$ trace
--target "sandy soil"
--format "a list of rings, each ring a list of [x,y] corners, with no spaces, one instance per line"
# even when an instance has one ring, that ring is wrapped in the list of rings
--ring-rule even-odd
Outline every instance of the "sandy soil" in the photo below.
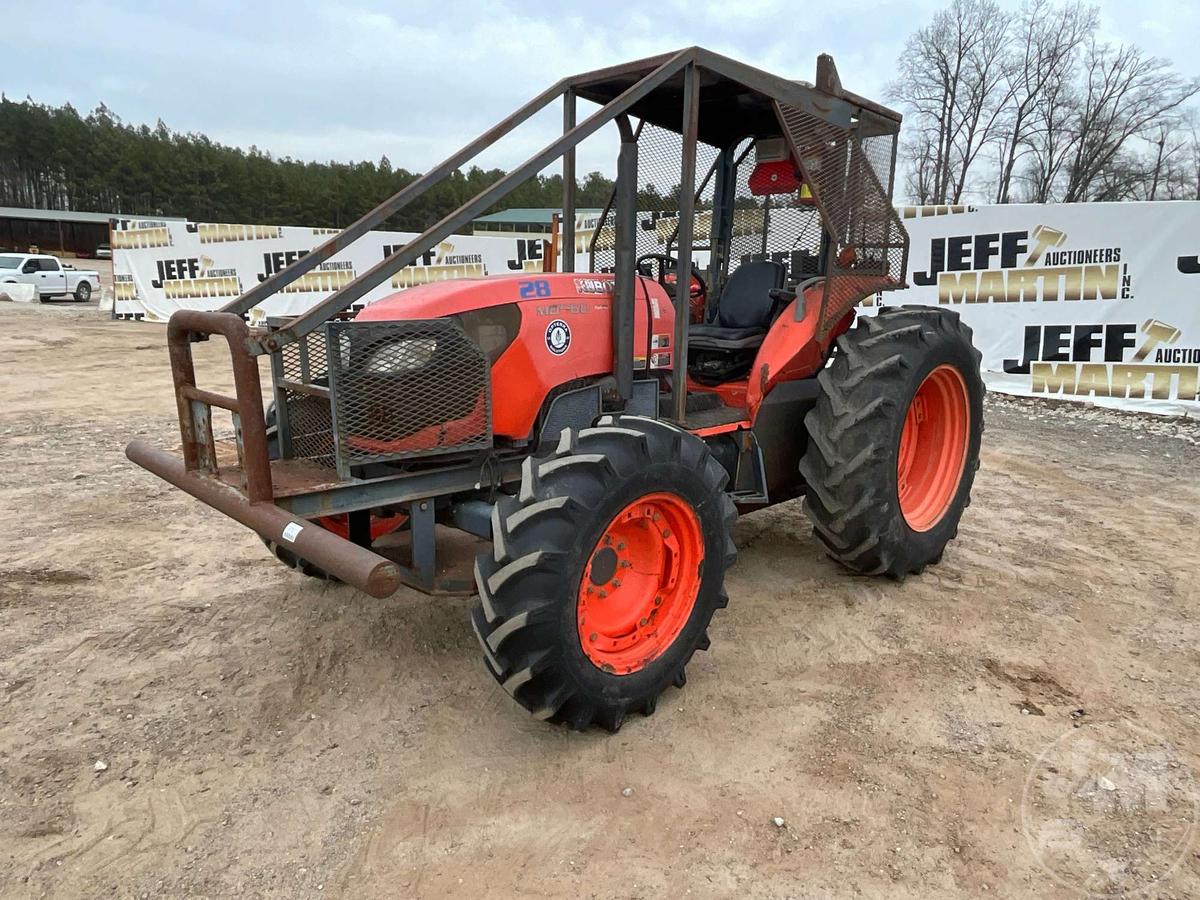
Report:
[[[528,719],[485,673],[467,618],[468,601],[401,592],[386,602],[306,579],[276,563],[253,535],[124,461],[122,444],[137,435],[174,446],[176,429],[161,327],[108,321],[86,307],[0,305],[0,683],[0,894],[7,896],[569,896],[867,897],[1060,896],[1084,890],[1151,888],[1151,896],[1200,896],[1194,772],[1200,774],[1197,432],[1108,414],[1089,417],[1011,401],[990,402],[983,467],[961,535],[938,568],[902,584],[848,576],[821,555],[796,502],[743,518],[735,530],[741,558],[727,581],[732,604],[714,620],[712,650],[693,661],[686,690],[667,692],[653,717],[632,719],[619,734],[565,732]],[[202,344],[200,369],[225,387],[221,345]]]

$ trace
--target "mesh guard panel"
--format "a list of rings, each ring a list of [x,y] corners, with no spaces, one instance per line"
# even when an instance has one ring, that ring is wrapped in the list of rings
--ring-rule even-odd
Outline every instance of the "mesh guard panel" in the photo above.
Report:
[[[454,320],[447,319],[380,322],[330,322],[326,327],[327,340],[334,351],[330,353],[330,388],[338,459],[347,465],[490,448],[492,444],[490,370],[487,357]]]
[[[335,461],[329,402],[325,398],[291,389],[283,389],[282,396],[285,404],[291,437],[291,456],[331,467]],[[286,381],[327,388],[329,383],[325,333],[313,332],[294,343],[286,345],[279,351],[283,376]]]
[[[654,125],[642,123],[637,130],[638,166],[637,216],[638,224],[635,237],[635,257],[650,253],[678,254],[677,238],[680,222],[681,167],[683,138],[680,134]],[[712,221],[713,180],[709,175],[720,151],[701,141],[696,142],[696,191],[693,215],[693,261],[699,269],[706,265]],[[589,246],[592,272],[613,272],[615,263],[616,212],[612,205],[616,189],[601,216]]]
[[[777,104],[778,115],[832,238],[819,331],[826,335],[861,299],[875,292],[903,287],[909,239],[890,201],[890,183],[886,190],[883,181],[890,181],[895,134],[861,136],[858,130],[844,129],[789,105]]]
[[[743,264],[763,260],[777,261],[787,265],[789,284],[795,284],[818,274],[822,231],[819,212],[814,205],[807,204],[801,199],[799,184],[791,193],[756,196],[749,183],[758,165],[757,150],[748,138],[737,147],[735,158],[736,165],[733,202],[734,207],[726,269],[722,283]]]

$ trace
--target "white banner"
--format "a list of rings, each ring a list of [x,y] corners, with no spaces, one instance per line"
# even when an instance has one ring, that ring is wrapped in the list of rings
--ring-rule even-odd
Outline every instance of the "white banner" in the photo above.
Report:
[[[907,303],[950,306],[972,327],[989,387],[1005,393],[1066,399],[1165,414],[1200,414],[1200,202],[1159,202],[900,208],[911,237],[908,289],[879,297],[886,306]],[[178,308],[215,309],[311,249],[333,231],[298,227],[120,220],[112,225],[116,315],[164,321]],[[368,302],[426,281],[541,270],[542,241],[524,238],[454,236],[365,296]],[[251,319],[300,313],[372,266],[416,235],[373,231],[251,312]],[[596,221],[577,221],[580,266],[587,265],[586,248]]]
[[[177,221],[121,220],[112,224],[115,315],[164,322],[177,308],[215,310],[311,250],[337,230],[281,226],[198,223]],[[433,281],[527,271],[542,271],[542,241],[535,239],[454,235],[368,293],[360,302],[368,303],[410,286]],[[411,233],[373,231],[251,310],[250,321],[257,324],[266,316],[298,315],[417,237]]]
[[[1200,415],[1200,263],[1200,201],[1045,205],[1005,205],[959,208],[901,209],[911,240],[908,274],[910,289],[882,295],[883,305],[913,303],[953,307],[973,330],[988,386],[1003,393],[1093,402],[1100,405],[1167,414]]]

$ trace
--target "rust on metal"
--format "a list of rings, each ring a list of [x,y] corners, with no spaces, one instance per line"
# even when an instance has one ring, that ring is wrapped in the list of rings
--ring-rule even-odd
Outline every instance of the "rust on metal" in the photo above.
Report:
[[[268,502],[252,502],[237,489],[221,480],[188,470],[178,458],[143,441],[133,441],[126,448],[126,456],[135,463],[251,529],[267,540],[291,548],[297,555],[374,597],[382,598],[394,593],[401,583],[401,573],[397,565],[368,549],[349,542]]]
[[[236,413],[240,417],[242,445],[240,455],[244,463],[245,491],[249,502],[270,501],[273,497],[270,462],[257,358],[248,351],[249,329],[240,316],[229,313],[179,309],[172,315],[168,324],[168,344],[178,408],[185,469],[189,471],[200,469],[202,458],[215,459],[211,428],[211,417],[207,415],[207,434],[198,434],[195,404],[209,410],[214,405]],[[191,347],[193,335],[222,335],[229,345],[236,400],[197,388]]]
[[[305,459],[278,459],[270,461],[274,494],[275,499],[313,493],[339,486],[344,483],[338,479],[332,469]],[[236,466],[224,466],[216,473],[220,479],[231,486],[236,488],[240,486],[242,475]]]

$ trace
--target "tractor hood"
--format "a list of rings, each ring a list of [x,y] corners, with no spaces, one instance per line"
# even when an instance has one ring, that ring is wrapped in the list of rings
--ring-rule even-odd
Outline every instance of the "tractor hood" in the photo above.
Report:
[[[412,287],[381,299],[365,307],[355,318],[359,321],[388,321],[436,318],[504,304],[543,299],[559,301],[578,299],[594,300],[612,296],[613,276],[609,274],[571,273],[522,273],[513,275],[440,281]]]

